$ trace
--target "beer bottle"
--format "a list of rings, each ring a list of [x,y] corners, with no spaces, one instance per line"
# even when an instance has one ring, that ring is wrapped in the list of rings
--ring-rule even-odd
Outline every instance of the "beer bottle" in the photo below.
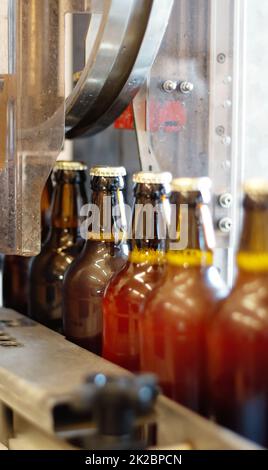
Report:
[[[263,182],[259,180],[252,180],[245,184],[245,194],[243,203],[244,213],[244,220],[240,245],[237,256],[238,274],[234,287],[230,295],[222,305],[214,319],[209,330],[208,340],[209,348],[209,372],[212,412],[218,423],[231,429],[258,443],[263,446],[268,447],[268,298],[268,182]]]
[[[212,249],[214,242],[214,235],[211,217],[208,205],[210,197],[210,180],[206,178],[184,178],[174,180],[171,185],[171,225],[169,247],[167,255],[167,267],[164,278],[147,300],[143,314],[140,318],[140,331],[141,365],[142,371],[151,372],[158,375],[162,389],[167,396],[201,414],[207,414],[206,349],[206,328],[208,320],[214,312],[218,301],[226,293],[225,287],[216,269],[212,265],[213,260]]]
[[[58,332],[62,332],[62,284],[64,275],[67,268],[82,249],[83,241],[80,235],[79,220],[80,208],[87,203],[87,199],[85,187],[86,175],[86,166],[82,163],[76,162],[58,161],[53,173],[54,185],[51,213],[51,224],[49,233],[47,239],[42,248],[41,253],[32,260],[30,271],[30,290],[29,303],[30,317]]]
[[[133,224],[132,249],[126,266],[118,275],[113,278],[108,286],[104,296],[103,305],[104,328],[103,333],[103,357],[133,372],[140,371],[140,357],[138,327],[138,323],[145,300],[162,276],[164,271],[164,258],[166,247],[166,217],[168,200],[167,196],[171,175],[167,173],[142,173],[135,174],[133,179],[135,186],[135,206],[133,216]],[[161,227],[163,236],[161,237]]]
[[[3,259],[3,303],[4,307],[13,309],[22,314],[27,315],[28,313],[29,279],[29,268],[32,257],[15,256],[11,255],[6,255]],[[48,231],[49,217],[49,213],[52,191],[52,184],[51,179],[49,176],[42,194],[41,203],[41,239],[43,244]]]
[[[51,205],[53,189],[52,175],[50,174],[49,178],[48,178],[44,189],[42,194],[41,203],[41,239],[42,245],[44,244],[48,235],[50,226],[51,209]]]
[[[64,331],[67,339],[100,356],[102,348],[102,299],[104,291],[111,277],[120,270],[126,263],[128,252],[126,218],[123,192],[124,186],[124,177],[127,171],[122,167],[95,167],[90,170],[92,195],[89,215],[92,215],[93,222],[87,228],[87,240],[80,255],[69,268],[65,276],[63,291],[64,307],[63,311]]]

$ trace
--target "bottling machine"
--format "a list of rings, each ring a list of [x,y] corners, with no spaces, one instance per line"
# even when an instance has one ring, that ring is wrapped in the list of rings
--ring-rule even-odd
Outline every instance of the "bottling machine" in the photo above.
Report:
[[[40,202],[43,186],[63,147],[64,140],[93,136],[105,130],[121,116],[118,128],[135,128],[142,170],[170,170],[174,176],[210,176],[213,182],[213,217],[217,239],[216,264],[230,285],[233,277],[233,251],[239,225],[238,202],[242,177],[246,125],[245,100],[247,86],[245,82],[247,1],[241,0],[0,0],[0,219],[0,253],[30,256],[40,251]],[[101,448],[103,440],[97,440],[92,427],[91,400],[82,411],[77,404],[85,400],[85,379],[92,374],[122,376],[125,372],[73,345],[60,336],[12,311],[1,309],[0,314],[0,443],[4,449],[37,449]],[[252,449],[257,447],[162,397],[154,398],[146,410],[137,414],[137,423],[158,426],[158,440],[152,444],[161,448],[232,449]],[[72,37],[69,17],[81,23],[80,37]],[[83,60],[77,71],[71,66],[78,49]]]

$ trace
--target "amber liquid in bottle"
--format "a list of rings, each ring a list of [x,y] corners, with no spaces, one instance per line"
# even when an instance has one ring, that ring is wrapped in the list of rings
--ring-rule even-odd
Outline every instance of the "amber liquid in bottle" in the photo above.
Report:
[[[165,218],[165,211],[164,207],[167,199],[165,184],[155,184],[137,183],[135,189],[135,207],[133,221],[133,230],[132,249],[126,266],[117,276],[112,279],[104,295],[103,306],[104,329],[103,334],[103,357],[133,372],[140,372],[140,352],[138,323],[146,299],[162,277],[164,272],[164,255],[166,247],[166,239],[158,239],[159,218]],[[153,236],[149,239],[145,238],[146,222],[152,222],[149,214],[139,212],[138,205],[142,207],[148,204],[154,208],[159,206],[159,213],[154,212]],[[144,233],[143,237],[136,239],[138,227]]]
[[[218,312],[209,331],[209,371],[212,412],[218,423],[229,428],[262,445],[268,447],[268,301],[268,188],[263,195],[258,187],[256,192],[246,194],[244,201],[244,223],[239,251],[237,256],[238,274],[235,285],[230,295]]]
[[[3,260],[3,305],[7,308],[13,309],[22,314],[27,315],[28,313],[29,279],[29,272],[31,257],[15,256],[6,255]],[[48,233],[49,221],[49,210],[51,201],[52,187],[51,178],[49,178],[46,184],[42,195],[41,204],[41,231],[42,229],[41,237],[43,243]]]
[[[54,172],[54,187],[51,214],[51,227],[46,241],[42,248],[41,253],[32,260],[30,271],[30,295],[29,299],[30,317],[58,332],[62,333],[62,287],[64,274],[69,266],[81,251],[84,242],[80,236],[79,221],[80,208],[87,203],[87,199],[85,187],[86,173],[86,169],[85,165],[72,162],[59,162]]]
[[[125,220],[125,210],[123,193],[124,183],[123,178],[120,174],[116,176],[93,176],[91,181],[92,193],[92,203],[98,208],[100,216],[99,230],[95,232],[92,223],[88,228],[88,239],[79,257],[70,267],[65,275],[63,292],[64,304],[64,331],[67,339],[96,354],[101,355],[103,322],[102,317],[102,300],[105,288],[113,275],[121,270],[127,261],[128,249],[126,238],[126,227],[116,227],[117,219]],[[115,219],[113,212],[116,205],[119,212]],[[108,228],[109,219],[111,223]],[[97,173],[102,170],[97,169]]]
[[[141,367],[143,372],[151,372],[158,375],[163,392],[170,398],[206,416],[208,405],[206,359],[206,333],[207,321],[215,311],[218,299],[225,294],[225,287],[212,263],[212,253],[208,243],[201,217],[200,211],[204,213],[206,218],[206,223],[213,231],[208,207],[204,203],[201,192],[197,191],[192,191],[180,193],[180,186],[171,194],[171,203],[176,206],[176,213],[177,223],[180,223],[179,233],[183,223],[188,223],[188,245],[183,251],[169,251],[167,255],[167,269],[163,280],[152,293],[146,303],[144,312],[140,319]],[[188,222],[180,214],[180,204],[188,204]]]

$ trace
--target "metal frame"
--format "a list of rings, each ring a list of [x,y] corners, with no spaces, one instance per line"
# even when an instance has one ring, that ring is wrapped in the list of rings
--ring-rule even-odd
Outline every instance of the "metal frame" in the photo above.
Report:
[[[214,222],[217,238],[217,249],[215,255],[215,263],[230,286],[233,282],[235,273],[234,252],[240,228],[240,213],[239,206],[241,194],[242,171],[245,154],[243,149],[244,143],[245,115],[244,111],[245,91],[245,23],[247,0],[210,0],[210,20],[211,24],[210,47],[210,92],[209,155],[209,174],[213,182],[214,199],[213,210]]]

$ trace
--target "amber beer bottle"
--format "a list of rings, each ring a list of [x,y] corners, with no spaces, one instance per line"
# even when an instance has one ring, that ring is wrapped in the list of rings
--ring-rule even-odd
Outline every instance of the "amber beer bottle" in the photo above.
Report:
[[[128,253],[126,216],[123,192],[124,186],[124,177],[127,171],[122,167],[95,167],[90,170],[92,195],[91,203],[86,234],[87,240],[81,254],[70,267],[65,275],[63,292],[64,304],[64,331],[67,339],[100,356],[102,348],[102,300],[105,288],[113,275],[122,269],[126,262]]]
[[[161,386],[165,394],[172,399],[202,414],[207,414],[206,349],[206,330],[207,322],[215,311],[219,298],[226,293],[224,285],[216,269],[212,265],[213,260],[212,249],[214,242],[214,236],[212,222],[208,204],[210,197],[210,188],[211,184],[209,178],[199,178],[195,179],[178,179],[173,181],[171,185],[171,220],[173,229],[170,234],[171,238],[167,255],[167,268],[163,280],[151,294],[147,300],[143,314],[140,318],[140,331],[141,365],[142,371],[156,373],[159,377]]]
[[[253,180],[245,184],[244,211],[244,220],[240,245],[237,256],[238,274],[236,282],[230,295],[220,309],[211,325],[209,332],[209,369],[210,387],[213,415],[220,424],[227,427],[268,448],[268,296],[268,182]]]
[[[167,173],[142,173],[135,174],[133,179],[135,186],[135,204],[133,216],[133,226],[132,249],[126,266],[118,275],[113,278],[108,286],[104,296],[103,305],[104,328],[103,335],[103,357],[133,372],[140,371],[140,357],[138,323],[146,298],[162,277],[164,270],[164,258],[166,247],[166,232],[162,229],[163,237],[160,237],[161,227],[165,228],[168,200],[167,196],[171,175]],[[146,233],[148,226],[152,233]]]
[[[28,313],[29,279],[29,268],[32,257],[14,256],[6,255],[3,260],[3,303],[4,307],[13,309],[22,314],[27,315]],[[51,179],[49,176],[42,194],[41,203],[41,239],[43,244],[48,232],[50,207],[52,191],[52,184]]]
[[[63,279],[66,269],[80,252],[83,246],[83,241],[80,235],[80,226],[79,216],[81,207],[87,203],[87,199],[85,185],[87,167],[82,163],[76,162],[58,161],[53,173],[54,185],[51,213],[51,224],[49,234],[40,254],[32,260],[30,271],[30,291],[29,304],[30,316],[34,319],[56,331],[62,332],[62,287]]]

